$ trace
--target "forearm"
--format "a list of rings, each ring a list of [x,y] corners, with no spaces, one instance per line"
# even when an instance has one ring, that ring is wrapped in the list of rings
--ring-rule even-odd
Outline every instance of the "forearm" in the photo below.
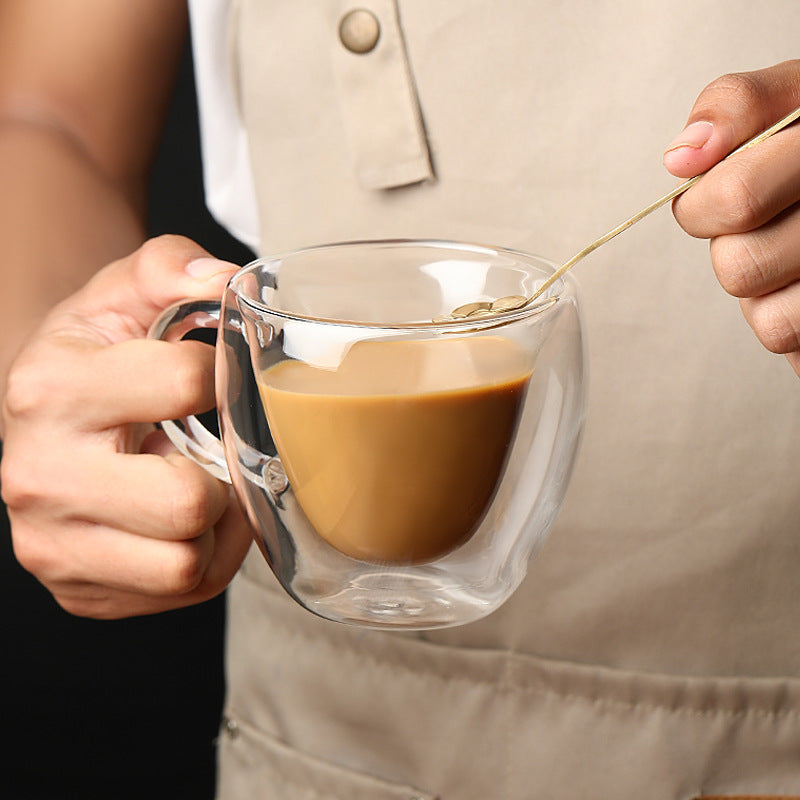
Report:
[[[48,310],[80,286],[102,266],[134,250],[145,236],[142,215],[120,189],[105,177],[81,148],[64,133],[47,125],[10,120],[0,122],[0,239],[2,247],[3,290],[0,295],[0,390],[4,396],[6,373],[19,348]]]

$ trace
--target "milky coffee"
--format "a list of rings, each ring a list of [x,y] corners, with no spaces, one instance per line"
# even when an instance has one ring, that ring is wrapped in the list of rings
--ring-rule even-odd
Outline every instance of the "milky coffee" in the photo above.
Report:
[[[492,498],[508,452],[531,371],[530,359],[517,344],[498,335],[431,340],[363,341],[351,346],[336,370],[318,368],[299,361],[283,361],[259,375],[259,387],[274,441],[297,501],[318,534],[339,551],[359,560],[395,563],[427,561],[448,552],[469,538],[480,522]]]

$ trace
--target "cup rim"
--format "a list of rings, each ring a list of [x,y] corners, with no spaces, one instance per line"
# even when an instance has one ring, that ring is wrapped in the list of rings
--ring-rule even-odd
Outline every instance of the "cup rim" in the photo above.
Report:
[[[265,313],[290,321],[373,330],[420,330],[428,332],[439,330],[450,332],[480,330],[504,327],[513,322],[530,317],[540,316],[557,306],[568,292],[567,288],[571,281],[561,277],[551,285],[537,302],[513,311],[505,311],[493,316],[486,317],[382,323],[308,315],[277,308],[237,291],[234,284],[245,274],[272,263],[278,263],[289,257],[297,254],[362,246],[423,247],[502,255],[526,263],[536,260],[538,267],[555,272],[557,265],[551,261],[535,254],[511,248],[453,240],[429,238],[378,238],[341,241],[292,249],[254,259],[240,268],[229,281],[228,287],[244,305],[257,314]]]

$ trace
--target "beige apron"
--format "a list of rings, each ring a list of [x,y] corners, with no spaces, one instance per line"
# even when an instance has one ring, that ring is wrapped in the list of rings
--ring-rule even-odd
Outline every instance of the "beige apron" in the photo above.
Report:
[[[782,358],[764,352],[712,275],[705,244],[687,238],[664,209],[597,253],[578,269],[591,354],[589,420],[572,486],[556,527],[521,588],[499,612],[473,626],[411,635],[368,632],[317,620],[280,593],[259,553],[253,552],[230,591],[227,723],[220,745],[220,797],[338,799],[690,798],[702,795],[800,795],[800,384]],[[766,66],[799,54],[800,16],[797,0],[545,1],[495,0],[240,0],[232,24],[232,49],[256,179],[265,252],[341,239],[410,236],[467,239],[526,249],[560,261],[675,184],[659,164],[663,147],[679,131],[698,91],[717,74]],[[377,42],[367,53],[353,53],[340,42],[340,19],[355,6],[371,11],[379,26]],[[353,33],[356,48],[370,46],[375,31],[369,19]]]

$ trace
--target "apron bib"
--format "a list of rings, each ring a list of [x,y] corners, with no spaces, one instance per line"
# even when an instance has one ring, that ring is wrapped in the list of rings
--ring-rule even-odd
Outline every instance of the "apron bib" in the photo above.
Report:
[[[281,595],[259,553],[252,552],[229,592],[227,720],[220,749],[221,798],[432,798],[468,800],[572,797],[686,799],[707,795],[800,795],[800,446],[800,384],[784,360],[763,350],[713,276],[705,243],[689,239],[664,209],[596,253],[577,269],[591,356],[588,424],[566,505],[524,584],[499,612],[471,626],[416,634],[372,633],[319,621]],[[764,67],[797,54],[800,24],[795,0],[702,0],[530,3],[513,0],[291,0],[239,0],[230,21],[240,111],[248,130],[264,253],[337,240],[390,237],[453,238],[521,248],[560,262],[675,184],[659,165],[663,147],[681,128],[699,90],[719,74]]]

